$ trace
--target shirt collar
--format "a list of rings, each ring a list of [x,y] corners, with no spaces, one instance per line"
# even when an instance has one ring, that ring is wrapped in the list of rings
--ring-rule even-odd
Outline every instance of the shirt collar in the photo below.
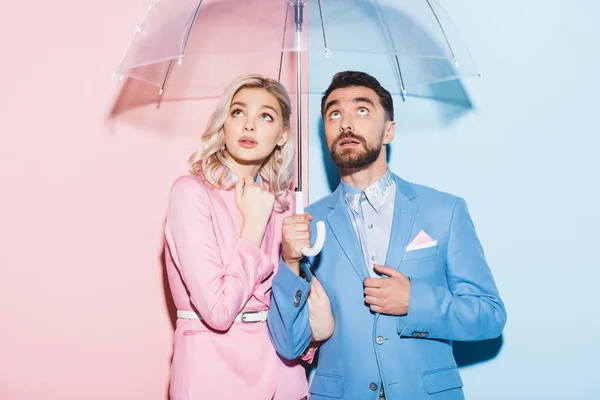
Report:
[[[380,210],[392,189],[395,182],[389,168],[384,175],[366,189],[363,191],[342,181],[341,184],[342,193],[347,204],[356,214],[360,213],[360,209],[359,205],[361,198],[368,201],[378,214]]]
[[[240,179],[237,176],[233,175],[231,171],[228,171],[227,174],[227,180],[233,184],[236,186]],[[256,183],[261,184],[261,181],[260,174],[257,174],[255,180]],[[222,171],[224,171],[224,167],[221,167]]]

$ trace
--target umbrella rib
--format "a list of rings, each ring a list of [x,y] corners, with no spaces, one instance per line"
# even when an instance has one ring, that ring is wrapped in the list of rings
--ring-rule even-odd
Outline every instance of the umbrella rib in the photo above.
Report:
[[[283,36],[281,49],[280,56],[278,74],[278,82],[281,82],[282,66],[283,60],[284,50],[286,35],[286,31],[288,18],[289,10],[289,6],[286,6],[286,12],[284,21],[283,32]]]
[[[192,30],[199,11],[199,9],[203,1],[204,0],[200,0],[193,15],[189,28],[185,37],[179,61],[180,64],[185,51]]]
[[[169,65],[166,72],[159,90],[159,95],[161,95],[163,94],[165,85],[170,71],[173,63],[173,62],[172,58],[169,62]]]
[[[377,0],[374,0],[373,2],[379,12],[380,18],[387,32],[388,38],[390,38],[391,43],[393,50],[397,68],[400,80],[401,90],[402,95],[405,95],[406,93],[403,76],[402,73],[398,56],[395,46],[388,24],[383,15],[383,13],[379,5]]]
[[[322,33],[324,44],[326,55],[328,52],[328,48],[325,31],[323,15],[322,8],[321,0],[318,0],[318,5],[319,9],[320,19],[322,29]]]
[[[203,0],[200,0],[193,15],[189,28],[187,31],[179,59],[178,64],[181,65],[182,59],[193,27],[201,5]],[[170,60],[169,64],[159,91],[159,95],[163,95],[165,85],[170,71],[172,66],[173,60]]]
[[[444,37],[449,50],[452,56],[454,62],[457,67],[458,67],[458,63],[456,59],[456,57],[443,26],[437,14],[430,1],[431,0],[424,0],[426,1],[436,20]]]
[[[135,38],[138,33],[142,32],[142,27],[149,16],[151,11],[154,6],[159,0],[155,0],[149,4],[148,8],[144,16],[141,21],[136,27],[133,34],[122,55],[117,68],[117,72],[121,72],[123,62]]]

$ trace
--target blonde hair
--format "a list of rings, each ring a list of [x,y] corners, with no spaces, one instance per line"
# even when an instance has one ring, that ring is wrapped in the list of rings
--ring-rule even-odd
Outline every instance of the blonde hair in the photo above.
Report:
[[[202,149],[191,155],[188,160],[189,170],[191,174],[202,176],[210,185],[226,190],[230,190],[235,186],[225,178],[232,172],[233,160],[225,149],[224,124],[228,116],[230,107],[234,97],[240,90],[248,88],[265,90],[276,98],[282,110],[283,124],[284,129],[290,129],[291,102],[285,87],[277,81],[258,75],[245,75],[234,80],[224,91],[216,108],[213,112],[208,122],[207,127],[201,137]],[[269,191],[275,195],[276,200],[284,211],[289,208],[289,203],[285,197],[286,191],[290,189],[293,176],[293,170],[294,150],[292,140],[288,139],[283,146],[277,146],[267,158],[259,170],[260,179],[267,185]]]

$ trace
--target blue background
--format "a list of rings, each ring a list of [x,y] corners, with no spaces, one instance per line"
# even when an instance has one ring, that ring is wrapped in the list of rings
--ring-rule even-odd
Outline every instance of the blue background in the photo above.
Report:
[[[489,2],[470,0],[446,0],[441,3],[460,30],[484,79],[471,78],[438,86],[432,92],[449,97],[443,101],[408,96],[405,102],[395,98],[396,137],[391,146],[390,168],[403,178],[461,196],[466,200],[508,312],[508,322],[502,338],[478,343],[455,343],[455,354],[462,372],[467,399],[600,399],[600,261],[596,252],[600,244],[600,168],[599,153],[600,27],[596,20],[600,14],[600,5],[590,0]],[[331,192],[338,183],[324,144],[319,109],[320,95],[311,94],[309,101],[309,200],[313,202]],[[320,57],[309,57],[310,82],[327,81],[331,75],[323,76]],[[379,64],[374,63],[366,70],[377,77]],[[311,43],[319,40],[311,31]]]

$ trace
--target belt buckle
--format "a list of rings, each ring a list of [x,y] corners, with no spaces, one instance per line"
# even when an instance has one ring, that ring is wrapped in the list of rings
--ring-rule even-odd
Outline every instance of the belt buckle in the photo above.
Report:
[[[242,312],[241,315],[241,322],[246,323],[255,323],[259,321],[248,321],[246,320],[246,316],[252,314],[257,314],[258,312],[249,311],[247,312]]]

